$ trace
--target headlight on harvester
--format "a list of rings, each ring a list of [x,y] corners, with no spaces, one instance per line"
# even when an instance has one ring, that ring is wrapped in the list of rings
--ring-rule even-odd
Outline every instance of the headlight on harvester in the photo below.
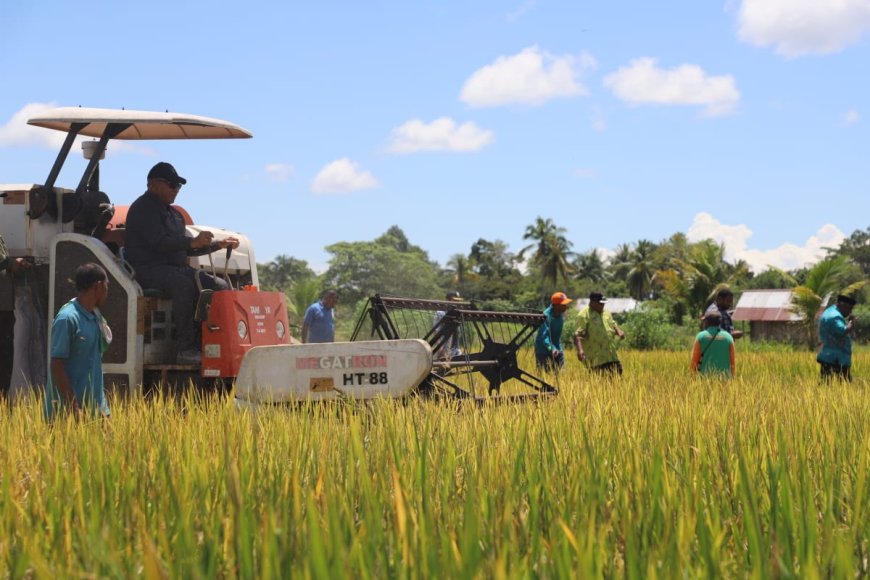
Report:
[[[246,323],[244,321],[240,320],[237,325],[237,330],[239,337],[243,339],[247,335],[248,331]]]
[[[279,321],[276,322],[276,333],[279,339],[283,339],[283,338],[285,334],[285,328],[283,322],[279,320]]]

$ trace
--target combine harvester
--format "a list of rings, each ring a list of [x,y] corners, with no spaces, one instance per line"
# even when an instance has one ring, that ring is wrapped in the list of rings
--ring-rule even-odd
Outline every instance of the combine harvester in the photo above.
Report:
[[[415,393],[482,401],[556,395],[556,389],[519,368],[517,352],[544,320],[543,314],[478,311],[472,302],[450,302],[374,296],[356,327],[351,343],[292,345],[284,294],[260,291],[253,245],[240,233],[195,224],[180,206],[190,237],[207,228],[218,239],[231,235],[241,240],[236,252],[189,258],[192,267],[221,272],[233,289],[201,295],[202,365],[175,365],[177,351],[171,301],[156,290],[141,287],[131,266],[123,260],[127,206],[113,206],[108,195],[99,189],[100,162],[111,140],[214,139],[251,138],[249,131],[223,120],[185,114],[85,108],[62,108],[45,111],[28,120],[30,125],[66,132],[65,140],[44,183],[0,184],[0,231],[12,257],[25,257],[34,267],[12,278],[0,275],[0,298],[15,294],[15,343],[0,336],[0,369],[12,367],[12,385],[27,388],[46,384],[51,321],[59,308],[75,295],[70,281],[78,265],[95,261],[107,271],[110,282],[109,300],[100,308],[113,330],[114,339],[102,358],[107,390],[127,396],[162,387],[227,390],[234,381],[238,405],[282,404],[309,400],[399,398]],[[83,137],[93,138],[81,143],[87,163],[74,190],[55,185],[74,143]],[[0,299],[0,319],[4,330],[11,326],[13,305]],[[461,348],[448,354],[445,345],[455,337]],[[142,185],[131,184],[128,190],[135,196]]]
[[[254,346],[290,343],[290,335],[284,294],[259,291],[254,249],[249,239],[239,233],[194,224],[188,212],[176,206],[185,217],[187,233],[193,238],[204,228],[214,233],[217,240],[231,235],[241,240],[236,252],[189,258],[193,267],[222,273],[234,290],[215,292],[201,310],[203,359],[201,365],[177,365],[171,300],[157,291],[139,286],[131,267],[123,259],[127,206],[114,206],[99,185],[99,163],[111,140],[218,139],[251,138],[251,134],[240,126],[221,120],[187,114],[69,107],[45,111],[28,120],[28,124],[64,132],[67,136],[44,183],[0,184],[0,231],[12,257],[24,257],[35,266],[15,277],[0,276],[0,296],[15,294],[15,353],[9,340],[0,341],[0,367],[12,368],[12,387],[28,388],[45,385],[51,322],[58,309],[75,295],[70,281],[77,266],[87,262],[99,263],[108,273],[110,284],[109,300],[101,308],[113,331],[114,339],[102,358],[107,390],[122,394],[139,393],[154,386],[173,385],[181,389],[192,383],[204,389],[228,388],[238,372],[244,353]],[[55,183],[77,138],[92,137],[81,144],[87,164],[75,189],[59,188]],[[143,192],[147,167],[142,167],[142,181],[128,185],[132,196]],[[0,307],[3,325],[11,322],[12,312],[8,303]]]
[[[339,399],[401,398],[415,394],[478,402],[524,401],[553,396],[559,393],[555,387],[523,370],[518,363],[518,351],[535,333],[545,319],[544,314],[530,313],[481,311],[472,302],[440,301],[375,295],[370,299],[354,330],[351,342],[261,347],[252,348],[245,356],[236,381],[236,402],[241,407]],[[459,349],[450,345],[455,339]]]

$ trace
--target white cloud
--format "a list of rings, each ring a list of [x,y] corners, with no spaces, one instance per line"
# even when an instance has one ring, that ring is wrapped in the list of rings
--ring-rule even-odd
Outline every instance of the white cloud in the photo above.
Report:
[[[360,170],[359,165],[346,157],[327,164],[317,175],[312,182],[311,187],[312,192],[319,194],[346,193],[378,187],[379,183],[370,172]]]
[[[586,167],[587,168],[580,168],[575,170],[574,175],[579,178],[592,178],[596,176],[596,173],[594,169]]]
[[[585,52],[578,56],[566,55],[558,57],[543,52],[536,46],[530,46],[516,55],[499,57],[495,62],[476,71],[466,80],[461,91],[460,100],[473,107],[490,107],[513,104],[539,105],[556,98],[566,98],[584,95],[588,93],[576,78],[583,70],[595,68],[595,59]]]
[[[411,120],[392,131],[392,140],[389,150],[393,153],[411,153],[421,151],[446,151],[465,152],[481,150],[493,141],[493,132],[479,128],[471,121],[458,126],[455,121],[449,118],[443,117],[432,121],[429,125],[418,119]]]
[[[608,263],[616,254],[615,250],[608,248],[600,247],[593,248],[598,251],[599,256],[600,256],[603,262]]]
[[[21,146],[36,146],[45,148],[56,149],[60,147],[64,141],[66,134],[61,132],[33,126],[27,124],[28,119],[42,111],[57,107],[57,103],[29,103],[15,113],[5,125],[0,126],[0,147]]]
[[[703,106],[706,115],[716,116],[732,112],[740,98],[733,76],[709,76],[698,65],[684,64],[668,70],[657,67],[655,59],[646,57],[633,60],[630,64],[605,77],[604,85],[612,90],[619,99],[634,104],[687,105]]]
[[[870,2],[866,0],[743,0],[739,12],[738,35],[742,41],[759,46],[774,46],[777,53],[787,57],[794,57],[810,54],[828,54],[840,51],[849,45],[858,42],[870,29]]]
[[[265,171],[270,180],[274,182],[281,183],[287,182],[292,177],[295,172],[295,169],[292,165],[284,163],[270,163],[265,166]]]
[[[843,117],[843,124],[847,126],[852,125],[858,122],[860,118],[860,115],[858,111],[854,109],[851,109],[845,113]]]
[[[795,269],[816,263],[826,255],[825,248],[837,247],[846,237],[835,225],[827,224],[823,226],[801,246],[791,243],[786,243],[772,249],[762,250],[748,247],[748,240],[753,234],[752,230],[744,224],[734,225],[723,224],[708,213],[703,212],[696,215],[687,233],[687,240],[694,242],[709,238],[725,245],[725,260],[732,261],[741,259],[746,261],[754,272],[760,272],[771,266],[786,270]]]

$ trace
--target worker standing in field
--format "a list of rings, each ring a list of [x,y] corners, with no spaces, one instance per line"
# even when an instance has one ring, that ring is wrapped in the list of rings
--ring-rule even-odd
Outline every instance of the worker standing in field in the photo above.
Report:
[[[318,301],[310,305],[304,315],[302,331],[302,343],[325,343],[334,342],[334,309],[338,302],[338,293],[334,290],[328,290],[323,293]]]
[[[461,356],[462,352],[460,345],[460,338],[461,328],[457,327],[455,331],[438,351],[432,354],[434,359],[450,359],[456,357]],[[462,302],[463,300],[459,292],[455,290],[451,290],[446,293],[445,301],[450,302]],[[433,317],[433,328],[442,320],[446,314],[446,310],[438,310]]]
[[[709,375],[718,375],[731,378],[735,375],[735,356],[734,339],[731,334],[721,328],[721,318],[718,312],[708,312],[704,318],[704,329],[696,336],[693,347],[691,361],[691,371],[696,374]]]
[[[538,328],[534,345],[537,365],[538,369],[559,371],[565,364],[561,335],[564,324],[564,314],[572,300],[563,292],[556,292],[551,296],[550,304],[543,312],[546,321]]]
[[[47,283],[47,276],[41,280],[37,273],[32,278],[28,273],[35,265],[24,257],[10,258],[4,241],[0,235],[0,273],[7,273],[0,278],[0,384],[1,396],[6,396],[11,401],[29,396],[34,390],[33,385],[43,385],[46,379],[45,368],[46,353],[45,348],[45,331],[47,323],[38,306],[43,282]]]
[[[739,339],[743,337],[743,332],[734,328],[730,311],[733,305],[734,297],[733,293],[728,287],[723,287],[717,292],[715,301],[710,304],[705,312],[705,315],[710,313],[717,312],[720,316],[720,327],[731,335],[735,339]]]
[[[819,336],[822,346],[817,356],[817,361],[820,365],[820,372],[822,381],[829,381],[834,378],[839,378],[851,382],[851,361],[852,343],[850,334],[854,326],[854,319],[851,315],[856,300],[850,296],[840,294],[837,298],[836,303],[830,306],[824,311],[819,320]]]
[[[586,365],[592,372],[614,375],[622,375],[623,369],[617,353],[617,340],[625,339],[625,334],[612,317],[611,313],[605,310],[606,297],[601,292],[592,292],[589,297],[589,305],[582,309],[579,314],[574,338],[578,359]]]
[[[4,397],[9,389],[12,376],[14,341],[14,326],[15,322],[14,309],[14,296],[13,283],[11,277],[19,271],[30,269],[32,265],[24,258],[16,258],[10,257],[3,239],[0,234],[0,273],[3,277],[0,281],[0,400]]]
[[[76,298],[61,307],[52,324],[50,373],[44,403],[45,417],[50,420],[63,410],[79,416],[85,414],[109,417],[110,411],[106,401],[102,368],[101,364],[102,356],[111,341],[111,332],[99,309],[108,296],[108,276],[102,267],[93,263],[87,263],[76,269],[75,276]]]

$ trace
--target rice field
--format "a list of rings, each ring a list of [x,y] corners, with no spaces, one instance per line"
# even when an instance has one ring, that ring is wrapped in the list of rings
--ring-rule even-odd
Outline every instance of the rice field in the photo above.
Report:
[[[866,377],[870,354],[864,350],[855,357],[856,380],[850,385],[819,386],[812,353],[738,353],[738,379],[728,382],[698,380],[687,375],[688,353],[624,353],[625,377],[605,382],[590,376],[574,359],[558,379],[561,396],[538,404],[477,407],[421,400],[238,413],[227,399],[115,402],[111,421],[43,423],[38,403],[19,405],[0,414],[0,577],[286,578],[545,577],[867,577],[870,553],[870,395]]]

